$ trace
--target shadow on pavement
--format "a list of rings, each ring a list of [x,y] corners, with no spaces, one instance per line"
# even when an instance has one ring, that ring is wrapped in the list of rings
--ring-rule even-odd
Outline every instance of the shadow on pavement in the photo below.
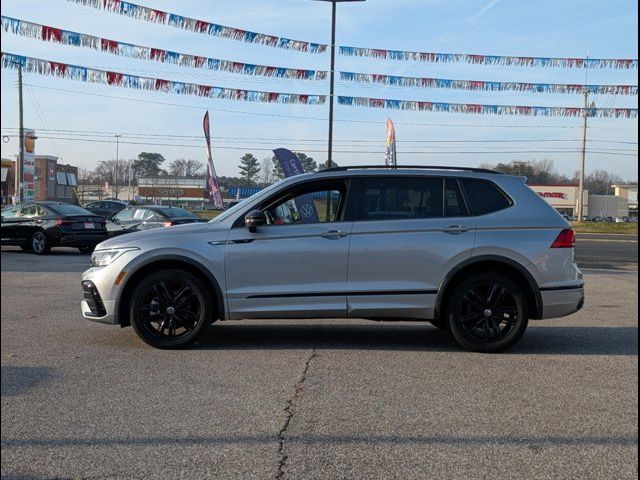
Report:
[[[412,446],[418,445],[491,446],[499,445],[532,447],[537,446],[560,447],[569,446],[636,446],[638,441],[637,436],[633,435],[591,436],[517,436],[501,435],[491,436],[433,435],[311,435],[286,435],[287,444],[316,445],[356,444],[371,445]],[[229,445],[257,445],[278,442],[278,437],[269,435],[229,435],[227,436],[208,436],[117,438],[92,438],[2,439],[1,444],[2,448],[19,447],[89,447],[146,446],[192,446],[197,445],[206,446]]]
[[[321,325],[314,324],[304,325],[264,325],[235,325],[231,322],[221,322],[211,327],[202,337],[194,349],[319,349],[433,351],[452,352],[461,350],[449,334],[423,324]],[[529,327],[522,340],[504,355],[534,354],[553,355],[638,355],[638,327],[538,327],[534,326]]]
[[[1,366],[1,396],[17,396],[28,393],[32,390],[42,388],[47,386],[55,380],[58,376],[53,368],[44,367],[7,366]]]

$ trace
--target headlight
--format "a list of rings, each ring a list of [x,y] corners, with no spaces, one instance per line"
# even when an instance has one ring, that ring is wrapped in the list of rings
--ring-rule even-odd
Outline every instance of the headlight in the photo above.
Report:
[[[128,247],[124,248],[118,248],[103,250],[98,250],[94,251],[91,257],[91,262],[92,266],[96,267],[107,266],[114,262],[118,258],[125,253],[130,251],[139,250],[139,247]]]

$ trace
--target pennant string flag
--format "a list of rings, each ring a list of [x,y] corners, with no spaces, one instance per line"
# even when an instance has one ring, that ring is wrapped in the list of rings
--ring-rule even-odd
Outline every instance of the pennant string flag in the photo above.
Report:
[[[411,77],[376,74],[345,72],[340,72],[340,79],[344,81],[365,84],[379,84],[387,86],[422,88],[440,88],[460,90],[487,91],[510,91],[544,93],[571,94],[581,94],[586,91],[590,93],[599,94],[634,95],[638,95],[638,85],[594,85],[539,83],[507,82],[441,79],[437,78]]]
[[[463,63],[485,65],[531,67],[580,68],[638,69],[638,59],[586,58],[551,57],[531,57],[449,53],[419,52],[340,46],[339,51],[340,55],[345,56],[365,57],[385,60],[414,61],[433,63]]]
[[[20,64],[24,72],[70,79],[86,82],[141,90],[156,91],[185,95],[193,95],[201,97],[242,101],[272,103],[310,105],[321,105],[325,103],[326,95],[316,95],[270,92],[228,88],[174,81],[164,79],[131,75],[119,72],[109,71],[68,64],[2,52],[1,57],[2,68],[17,69]]]
[[[328,77],[326,71],[309,70],[251,64],[174,52],[161,49],[141,46],[47,26],[9,17],[3,15],[0,20],[3,31],[21,36],[50,42],[102,51],[120,56],[174,64],[185,67],[205,69],[247,75],[303,80],[324,80]]]
[[[500,105],[466,104],[437,102],[396,100],[343,96],[338,96],[338,104],[343,106],[375,108],[412,111],[461,113],[470,114],[485,114],[504,115],[574,117],[581,117],[585,111],[588,117],[612,118],[637,118],[638,109],[622,108],[597,108],[559,107]]]
[[[326,95],[296,94],[235,89],[181,82],[149,77],[144,77],[68,64],[8,53],[0,52],[0,61],[2,68],[16,69],[21,65],[24,72],[70,79],[99,84],[135,89],[230,100],[271,103],[310,105],[323,105],[326,101]],[[344,96],[338,96],[338,104],[345,106],[392,109],[397,110],[506,115],[578,117],[585,113],[590,117],[613,118],[637,118],[637,109],[625,108],[600,108],[560,107],[466,104],[438,102],[397,100]]]
[[[307,53],[324,53],[328,45],[291,39],[239,29],[179,15],[120,0],[67,0],[82,5],[130,17],[139,20],[171,26],[177,28],[197,33],[255,44]]]

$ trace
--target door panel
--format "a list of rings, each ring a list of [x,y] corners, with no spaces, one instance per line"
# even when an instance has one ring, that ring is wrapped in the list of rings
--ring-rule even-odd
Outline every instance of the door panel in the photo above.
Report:
[[[226,247],[226,261],[227,299],[231,318],[292,318],[315,317],[346,317],[346,290],[348,251],[350,238],[351,222],[334,222],[322,224],[276,225],[262,227],[254,234],[243,228],[235,228],[230,231]]]
[[[475,237],[475,224],[470,217],[457,218],[453,218],[354,222],[350,249],[348,275],[348,316],[353,317],[385,317],[432,318],[438,289],[446,274],[452,267],[471,256]],[[454,234],[447,231],[451,225],[460,225],[469,229]]]
[[[456,178],[392,176],[364,178],[355,183],[353,191],[354,205],[353,210],[354,220],[349,258],[347,294],[348,316],[354,317],[432,318],[438,290],[445,276],[454,266],[470,257],[474,246],[476,225],[474,219],[470,217]]]
[[[348,184],[344,179],[305,182],[275,194],[259,207],[265,214],[266,225],[259,226],[253,234],[240,224],[230,230],[226,245],[225,263],[228,305],[231,318],[281,318],[346,317],[346,289],[348,254],[352,222],[343,220]]]

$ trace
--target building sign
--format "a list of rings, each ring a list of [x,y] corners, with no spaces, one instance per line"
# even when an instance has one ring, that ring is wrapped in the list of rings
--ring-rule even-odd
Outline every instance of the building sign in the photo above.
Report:
[[[139,186],[139,194],[141,197],[162,198],[188,198],[201,199],[206,198],[207,193],[205,187],[186,187],[182,188],[169,186],[165,187],[159,187]]]
[[[566,194],[562,192],[537,192],[541,197],[546,198],[564,199],[568,197],[567,196]]]
[[[23,175],[22,184],[22,197],[25,202],[33,200],[35,195],[34,177],[35,173],[35,131],[32,129],[24,129],[24,159],[22,177]]]
[[[183,197],[185,194],[185,190],[181,189],[163,188],[159,188],[158,187],[156,196],[165,197]]]

